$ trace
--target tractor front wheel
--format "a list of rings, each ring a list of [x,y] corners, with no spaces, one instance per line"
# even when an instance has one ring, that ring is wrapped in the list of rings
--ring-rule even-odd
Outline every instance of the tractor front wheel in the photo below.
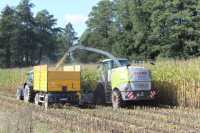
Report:
[[[123,102],[120,92],[121,91],[115,90],[112,92],[112,105],[114,109],[117,109],[123,106]]]

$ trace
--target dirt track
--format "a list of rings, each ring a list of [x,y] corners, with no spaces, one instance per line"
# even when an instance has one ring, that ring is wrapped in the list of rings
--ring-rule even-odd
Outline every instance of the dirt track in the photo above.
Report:
[[[17,112],[19,116],[23,114],[22,116],[31,124],[25,125],[29,127],[26,131],[35,132],[41,130],[36,130],[34,126],[39,124],[33,124],[36,123],[41,123],[45,124],[51,132],[112,132],[116,133],[127,132],[188,132],[200,132],[200,109],[186,109],[180,108],[174,109],[164,108],[148,107],[144,107],[138,106],[132,109],[122,109],[115,111],[110,107],[98,107],[95,109],[81,109],[73,107],[66,107],[63,109],[50,109],[46,112],[42,107],[38,107],[32,104],[28,104],[18,101],[17,102],[13,96],[6,93],[0,93],[0,105],[2,108],[0,111],[0,120],[2,120],[1,114],[6,112],[8,116],[11,112]],[[18,119],[22,118],[22,117],[18,117]],[[11,115],[8,117],[12,117]],[[17,120],[20,122],[24,122]]]

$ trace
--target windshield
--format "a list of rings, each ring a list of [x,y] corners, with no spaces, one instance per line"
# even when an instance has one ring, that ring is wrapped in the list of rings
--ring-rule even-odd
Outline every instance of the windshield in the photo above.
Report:
[[[128,60],[119,60],[120,64],[123,66],[127,66],[129,64]]]
[[[32,71],[28,73],[27,74],[27,80],[31,82],[32,80],[33,82],[33,72]]]
[[[121,65],[121,66],[125,66],[129,65],[129,64],[128,60],[124,60],[126,59],[122,60],[118,60]],[[115,64],[113,60],[112,63],[113,61],[113,68],[116,68],[117,67],[116,62]]]

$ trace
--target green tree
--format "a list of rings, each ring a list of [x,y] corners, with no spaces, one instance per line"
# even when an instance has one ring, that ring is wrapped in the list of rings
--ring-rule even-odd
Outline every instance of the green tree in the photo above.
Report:
[[[130,58],[133,59],[138,59],[143,58],[141,59],[149,58],[148,47],[149,47],[148,38],[149,35],[151,30],[150,23],[151,10],[149,10],[149,8],[146,3],[150,1],[140,0],[136,0],[132,1],[126,0],[115,0],[114,3],[115,14],[114,17],[115,22],[114,35],[114,47],[113,52],[121,56],[125,56]]]
[[[13,35],[15,35],[14,31],[16,25],[15,22],[15,18],[14,13],[15,15],[15,10],[12,8],[8,6],[6,6],[1,13],[0,22],[0,60],[1,64],[5,67],[11,67],[13,54],[13,46],[15,43],[15,39],[14,41]]]
[[[163,0],[161,1],[157,1],[154,5],[154,11],[152,15],[152,25],[153,33],[157,38],[161,47],[161,56],[176,58],[187,58],[195,56],[199,56],[199,35],[200,37],[199,30],[199,25],[200,19],[199,15],[199,11],[198,7],[199,3],[197,0],[188,1],[190,0],[181,0],[167,1]]]
[[[75,31],[71,23],[69,23],[65,26],[63,36],[65,43],[66,47],[70,47],[76,44],[74,43],[76,42],[78,38],[76,36],[77,33]]]
[[[112,52],[112,43],[113,41],[111,29],[112,29],[113,21],[113,3],[109,0],[101,0],[97,5],[92,8],[92,10],[89,15],[88,21],[86,22],[88,27],[86,31],[83,34],[80,39],[80,43],[84,45],[102,49],[108,51]],[[93,61],[97,61],[102,57],[97,54],[90,53],[86,52],[81,52],[83,53],[81,56],[81,60],[87,61],[88,60]]]
[[[64,28],[59,32],[57,40],[58,41],[57,50],[57,54],[59,58],[62,57],[69,48],[77,44],[78,38],[76,35],[77,35],[77,34],[74,29],[72,24],[70,23],[69,23],[64,27],[66,28]]]
[[[94,47],[101,48],[111,51],[111,47],[112,43],[110,43],[111,39],[110,32],[112,27],[113,19],[113,6],[111,1],[109,0],[103,0],[96,4],[98,5],[93,7],[91,13],[89,14],[89,18],[87,22],[88,29],[84,36],[88,36],[89,37],[85,37],[89,40],[84,40],[85,45],[90,45]]]
[[[34,5],[28,0],[21,0],[21,1],[17,7],[16,8],[17,12],[18,26],[18,43],[16,57],[18,57],[19,64],[28,65],[34,64],[33,59],[34,51],[36,47],[35,43],[34,42],[35,35],[34,32],[34,23],[35,25],[33,14],[31,10]]]
[[[57,34],[60,29],[56,27],[55,26],[57,21],[54,17],[54,16],[50,14],[47,10],[42,10],[37,13],[35,19],[35,28],[36,38],[35,40],[37,48],[36,47],[35,53],[36,51],[35,55],[39,55],[34,57],[38,57],[35,59],[37,62],[37,64],[40,64],[43,57],[44,58],[49,58],[53,60],[55,60],[56,45],[57,35]]]

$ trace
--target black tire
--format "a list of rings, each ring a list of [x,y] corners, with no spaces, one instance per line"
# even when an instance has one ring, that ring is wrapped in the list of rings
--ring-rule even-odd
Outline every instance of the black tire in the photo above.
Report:
[[[28,103],[29,102],[31,102],[31,98],[32,92],[31,88],[27,85],[26,84],[23,92],[24,92],[24,101]]]
[[[105,103],[105,91],[104,86],[100,83],[98,84],[97,85],[97,86],[94,92],[94,104],[99,105],[104,105]]]
[[[22,100],[22,89],[20,88],[18,88],[16,92],[16,99],[18,100]]]
[[[113,109],[117,109],[121,107],[123,107],[123,101],[119,90],[114,90],[112,93],[112,105]]]

